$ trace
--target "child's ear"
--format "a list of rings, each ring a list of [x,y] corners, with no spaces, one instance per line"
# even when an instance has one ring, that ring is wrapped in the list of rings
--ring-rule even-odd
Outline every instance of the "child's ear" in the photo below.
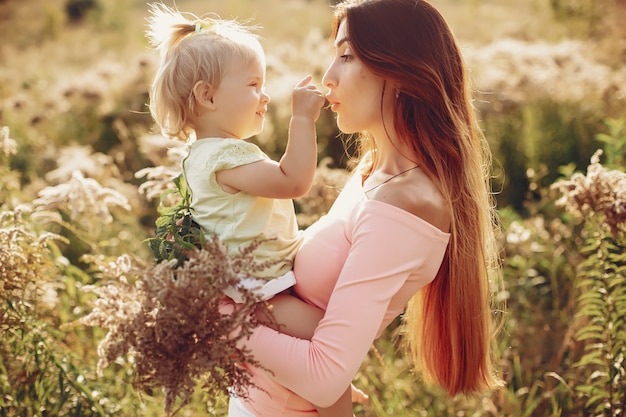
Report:
[[[205,81],[198,81],[193,88],[193,93],[198,104],[203,107],[210,109],[215,109],[214,97],[215,90],[209,82]]]

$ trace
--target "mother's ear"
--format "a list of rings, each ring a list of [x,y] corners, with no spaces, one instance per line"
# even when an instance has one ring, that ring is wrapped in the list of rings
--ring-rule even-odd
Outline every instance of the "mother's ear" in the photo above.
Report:
[[[211,110],[215,109],[214,96],[215,89],[213,87],[209,82],[205,81],[198,81],[194,86],[192,91],[196,101],[198,105]]]

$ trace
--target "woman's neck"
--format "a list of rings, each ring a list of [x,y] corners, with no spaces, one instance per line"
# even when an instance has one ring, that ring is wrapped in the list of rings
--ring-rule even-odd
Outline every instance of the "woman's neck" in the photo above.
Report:
[[[372,171],[380,171],[385,173],[394,174],[410,168],[416,165],[416,161],[410,157],[411,153],[407,150],[397,145],[395,146],[389,139],[382,141],[378,141],[374,140],[375,147],[372,154]]]

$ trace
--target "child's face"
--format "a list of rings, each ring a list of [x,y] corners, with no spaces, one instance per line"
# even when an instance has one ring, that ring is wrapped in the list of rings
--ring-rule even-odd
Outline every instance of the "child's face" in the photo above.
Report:
[[[261,132],[264,125],[264,117],[270,97],[264,92],[265,82],[265,61],[263,56],[259,56],[255,59],[247,62],[237,58],[232,59],[227,66],[222,80],[213,97],[216,108],[215,119],[218,124],[217,128],[223,133],[222,137],[227,137],[239,139],[246,139]]]

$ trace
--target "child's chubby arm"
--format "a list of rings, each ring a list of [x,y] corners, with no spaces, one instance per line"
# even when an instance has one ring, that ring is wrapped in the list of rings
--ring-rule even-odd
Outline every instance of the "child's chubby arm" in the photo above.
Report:
[[[325,98],[322,92],[311,82],[313,78],[309,75],[296,85],[292,94],[292,117],[290,122],[288,142],[284,153],[280,161],[264,160],[217,172],[216,177],[217,181],[225,191],[233,193],[240,191],[252,195],[270,198],[286,199],[300,197],[308,192],[312,184],[317,166],[317,148],[315,122],[319,117]]]

